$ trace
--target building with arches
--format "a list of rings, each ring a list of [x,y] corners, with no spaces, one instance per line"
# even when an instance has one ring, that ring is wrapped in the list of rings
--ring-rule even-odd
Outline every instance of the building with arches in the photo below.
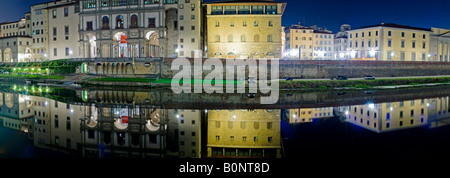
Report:
[[[0,37],[0,62],[5,63],[30,62],[32,58],[31,39],[31,37],[27,36],[11,36],[9,37]]]
[[[139,58],[146,57],[174,57],[178,56],[179,27],[178,24],[178,6],[179,2],[176,0],[130,0],[126,1],[112,0],[80,0],[79,24],[79,43],[81,55],[87,58],[106,58],[135,57]]]

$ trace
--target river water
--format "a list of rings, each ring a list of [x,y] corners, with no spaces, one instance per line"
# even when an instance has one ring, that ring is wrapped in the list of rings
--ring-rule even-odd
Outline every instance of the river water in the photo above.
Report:
[[[450,87],[445,86],[425,88],[367,91],[337,91],[317,92],[281,91],[278,103],[273,105],[259,105],[259,96],[244,94],[174,94],[171,90],[100,88],[56,88],[41,86],[1,84],[0,89],[0,158],[51,158],[56,157],[79,158],[274,158],[285,159],[311,157],[369,157],[434,158],[449,155],[450,143]]]

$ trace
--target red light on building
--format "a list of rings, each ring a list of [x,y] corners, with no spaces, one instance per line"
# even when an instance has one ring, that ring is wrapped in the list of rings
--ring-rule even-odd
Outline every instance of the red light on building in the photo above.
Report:
[[[122,123],[123,124],[127,124],[128,122],[128,116],[123,116],[121,117]]]

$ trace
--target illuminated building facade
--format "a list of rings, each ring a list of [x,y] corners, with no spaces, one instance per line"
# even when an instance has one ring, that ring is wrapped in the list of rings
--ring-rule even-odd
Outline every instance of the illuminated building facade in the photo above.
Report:
[[[292,25],[285,30],[286,34],[286,49],[285,56],[292,59],[309,60],[329,60],[334,59],[334,35],[331,31],[324,29],[319,28],[316,26],[307,26],[299,24]]]
[[[223,58],[238,58],[243,59],[252,58],[256,59],[263,58],[281,58],[281,53],[282,41],[281,22],[286,3],[268,0],[252,1],[230,1],[232,0],[209,3],[205,3],[206,7],[207,31],[207,43],[208,57]]]
[[[80,27],[79,29],[81,52],[85,58],[94,58],[99,57],[108,58],[131,57],[177,57],[179,52],[186,54],[191,54],[192,49],[201,49],[201,26],[196,26],[201,23],[201,8],[199,0],[184,1],[172,0],[130,0],[126,1],[112,0],[80,0]],[[181,26],[186,23],[192,24],[189,26]],[[183,15],[183,22],[178,21]],[[180,37],[180,35],[186,35],[186,37]],[[183,43],[183,49],[181,49],[181,43]],[[191,50],[188,52],[184,51],[187,49]],[[190,21],[191,17],[194,22]]]
[[[351,28],[351,26],[347,24],[343,24],[345,25],[341,25],[340,30],[335,36],[334,43],[334,51],[335,59],[340,60],[348,59],[349,56],[347,55],[348,35],[348,30],[352,29]]]
[[[348,40],[348,55],[350,59],[367,60],[400,61],[430,61],[431,59],[429,54],[430,48],[430,38],[431,30],[429,29],[408,26],[389,23],[381,23],[383,24],[368,26],[350,30],[348,32],[349,35]]]
[[[430,60],[433,61],[450,62],[450,30],[448,29],[436,28],[432,27],[431,29],[432,33],[430,37],[431,46],[430,47]]]

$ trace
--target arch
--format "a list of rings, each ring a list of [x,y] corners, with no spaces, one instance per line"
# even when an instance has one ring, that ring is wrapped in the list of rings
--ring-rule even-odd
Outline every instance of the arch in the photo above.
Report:
[[[6,48],[4,51],[4,62],[9,62],[7,63],[12,62],[13,62],[13,54],[11,49],[10,48]]]
[[[107,63],[106,66],[106,70],[105,74],[110,74],[110,63]]]
[[[129,74],[127,75],[132,74],[134,73],[133,70],[133,65],[131,63],[127,63],[125,67],[125,74]]]
[[[124,19],[122,15],[118,15],[117,17],[116,15],[116,29],[123,29],[124,27]]]
[[[146,124],[146,128],[151,131],[158,131],[160,127],[160,111],[161,113],[160,109],[158,109],[154,110],[150,115],[150,118],[146,118],[147,120]]]
[[[12,108],[14,105],[14,94],[9,93],[5,93],[5,104],[7,107],[8,108]]]
[[[133,14],[130,19],[131,24],[130,22],[130,28],[138,28],[138,16],[135,14]]]
[[[226,58],[229,59],[234,59],[236,55],[234,54],[236,53],[231,52],[227,53],[227,54]]]
[[[160,47],[159,40],[159,35],[157,32],[153,31],[149,31],[148,33],[147,31],[145,38],[146,36],[146,44],[145,48],[146,53],[145,56],[148,57],[159,57],[160,52],[159,54]]]
[[[240,58],[241,59],[248,59],[248,54],[246,53],[241,53]]]
[[[96,36],[92,34],[87,34],[86,37],[86,39],[88,39],[87,43],[85,43],[85,47],[86,51],[85,50],[86,57],[91,58],[95,58],[97,56],[96,47]]]
[[[102,74],[105,74],[106,73],[105,68],[106,70],[106,64],[104,62],[102,65]]]
[[[115,46],[115,48],[113,50],[113,56],[116,57],[126,57],[128,56],[127,52],[128,52],[125,47],[126,46],[120,46],[120,43],[122,36],[127,36],[126,33],[122,32],[118,32],[114,34],[113,39],[113,43]]]
[[[32,54],[31,52],[31,48],[27,47],[26,46],[25,51],[23,58],[23,62],[31,62],[31,58]]]
[[[110,29],[109,22],[109,17],[108,16],[104,16],[102,19],[102,28],[103,30],[108,29]]]
[[[115,74],[114,73],[116,67],[116,64],[114,63],[112,63],[111,66],[111,74]]]
[[[214,53],[214,58],[222,58],[222,53],[218,52]]]

